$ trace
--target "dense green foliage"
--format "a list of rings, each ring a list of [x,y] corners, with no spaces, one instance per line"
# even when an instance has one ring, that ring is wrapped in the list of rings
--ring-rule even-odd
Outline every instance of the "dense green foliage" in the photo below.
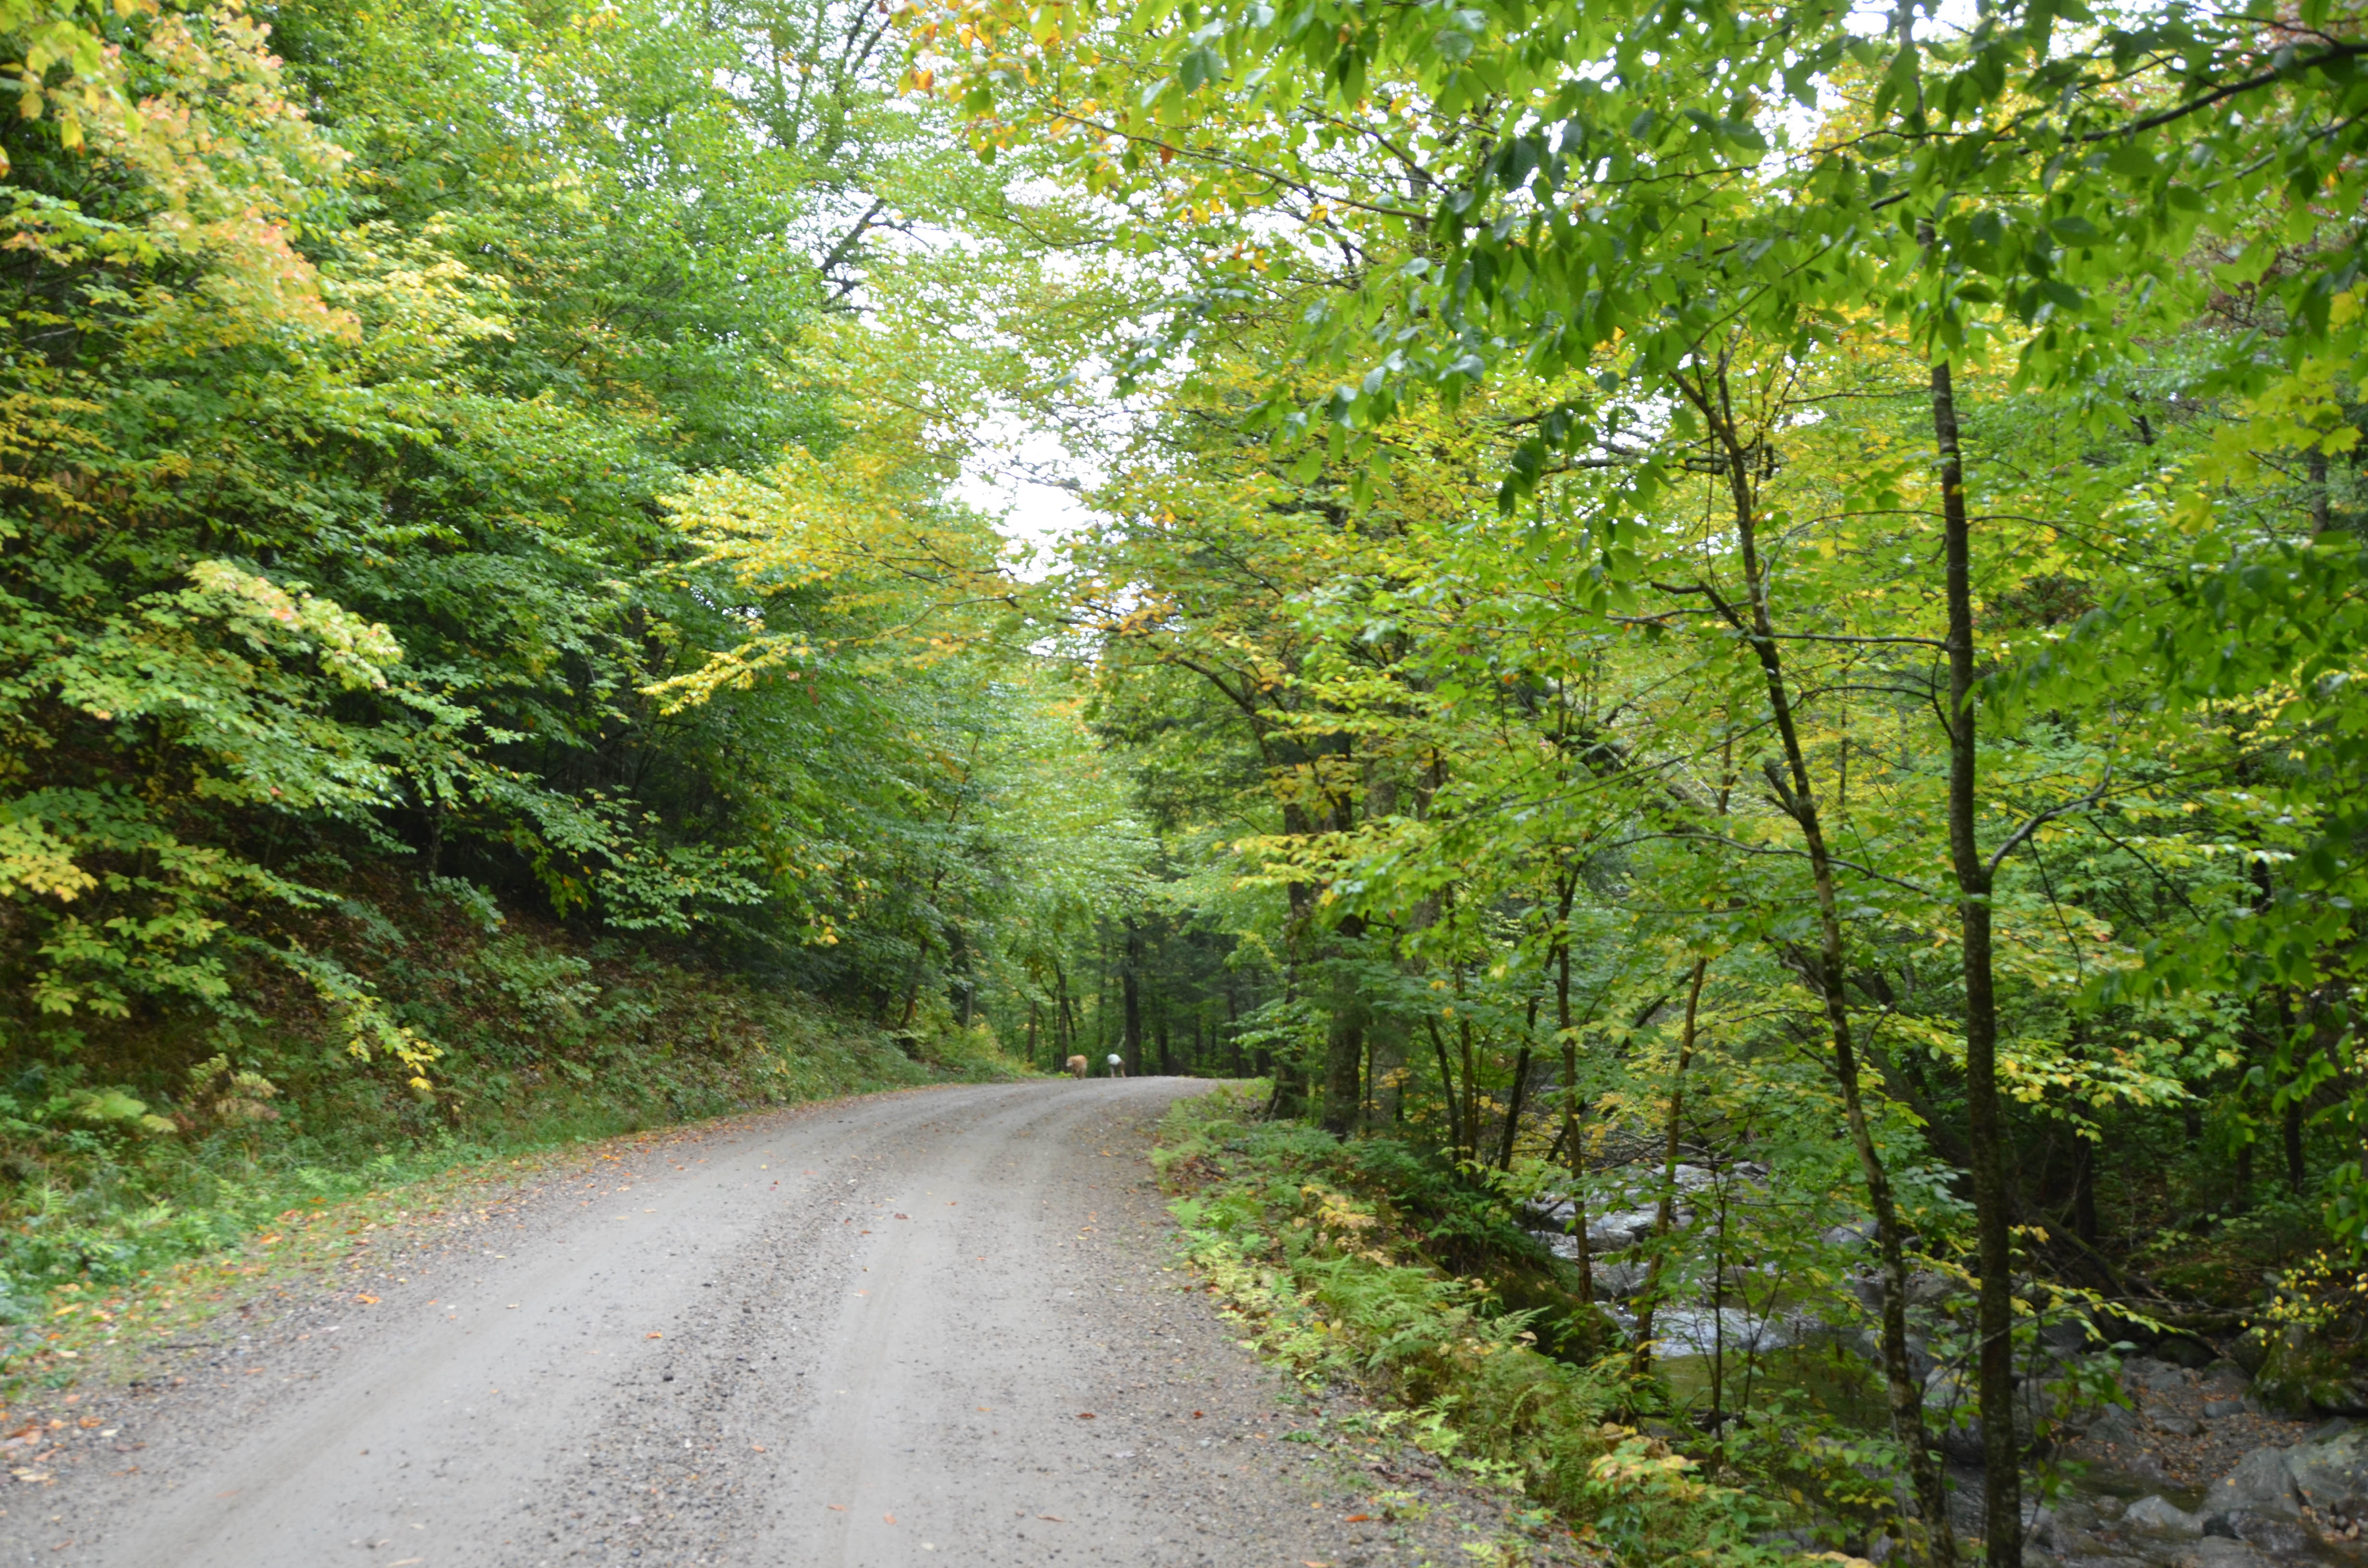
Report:
[[[1678,1411],[1744,1471],[1771,1419],[1815,1420],[1842,1459],[1814,1478],[1759,1470],[1853,1544],[1886,1531],[1937,1562],[1955,1556],[1940,1451],[1988,1467],[1985,1551],[2012,1563],[2017,1477],[2054,1434],[2009,1410],[2084,1335],[2256,1357],[2295,1407],[2348,1408],[2368,1197],[2368,1090],[2357,1019],[2368,867],[2368,496],[2359,477],[2368,40],[2342,8],[2002,4],[1958,12],[1691,4],[912,4],[892,10],[734,5],[1,8],[23,113],[0,130],[9,181],[0,462],[0,1060],[17,1274],[39,1280],[151,1256],[33,1240],[54,1210],[102,1241],[176,1203],[193,1237],[250,1212],[190,1172],[324,1169],[580,1116],[586,1126],[1012,1057],[1272,1077],[1257,1167],[1328,1174],[1440,1273],[1371,1283],[1506,1346],[1529,1323],[1539,1422]],[[985,467],[1039,476],[1050,444],[1083,511],[1030,562],[961,498]],[[1814,1319],[1823,1358],[1731,1347],[1725,1314]],[[1546,1437],[1537,1484],[1586,1507],[1592,1438]],[[1301,1201],[1270,1190],[1211,1231],[1238,1251]],[[1448,1374],[1414,1357],[1391,1376],[1435,1400]]]
[[[1864,1322],[1864,1360],[1914,1503],[1898,1528],[1919,1554],[1954,1557],[1941,1436],[1978,1405],[1990,1562],[2020,1555],[2014,1474],[2034,1453],[2011,1415],[2046,1328],[2295,1356],[2346,1301],[2368,1233],[2368,1089],[2356,1028],[2363,853],[2360,447],[2362,38],[2345,8],[1999,4],[1975,8],[1501,4],[1407,8],[1340,1],[1019,6],[921,6],[916,81],[961,108],[990,157],[1049,138],[1146,268],[1177,284],[1103,363],[1148,411],[1096,445],[1098,521],[1071,540],[1062,588],[1100,675],[1106,718],[1190,819],[1205,901],[1281,965],[1275,1103],[1333,1131],[1428,1141],[1512,1198],[1557,1200],[1588,1293],[1588,1216],[1644,1210],[1649,1233],[1602,1270],[1641,1366],[1668,1324],[1724,1307]],[[1781,1395],[1714,1348],[1697,1415],[1711,1432]],[[1963,1307],[1909,1311],[1918,1276],[1964,1281]]]
[[[0,420],[0,1074],[17,1284],[144,1265],[170,1235],[221,1233],[255,1209],[205,1178],[346,1170],[422,1144],[495,1143],[911,1076],[920,1057],[969,1071],[996,1058],[973,978],[1010,969],[995,918],[1076,918],[1143,858],[1121,793],[1095,769],[1061,686],[996,651],[994,602],[959,597],[995,568],[1000,540],[945,493],[952,463],[897,392],[923,369],[899,343],[898,298],[939,303],[943,268],[880,256],[882,234],[957,212],[992,237],[996,199],[931,124],[890,102],[880,20],[754,7],[686,30],[663,8],[295,6],[260,13],[134,6],[56,13],[104,50],[48,52],[54,106],[0,124],[8,173],[6,392]],[[733,80],[726,68],[768,40],[773,75]],[[864,278],[882,297],[868,331],[843,306]]]

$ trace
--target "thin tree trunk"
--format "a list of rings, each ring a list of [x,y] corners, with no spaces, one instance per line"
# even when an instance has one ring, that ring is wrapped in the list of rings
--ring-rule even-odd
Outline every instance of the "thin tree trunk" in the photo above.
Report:
[[[1679,1049],[1673,1070],[1664,1142],[1663,1176],[1656,1214],[1655,1233],[1656,1244],[1638,1299],[1634,1366],[1641,1376],[1649,1367],[1652,1356],[1654,1317],[1667,1249],[1666,1241],[1674,1221],[1675,1171],[1680,1148],[1684,1082],[1696,1043],[1699,1000],[1706,974],[1707,960],[1698,958],[1690,973]]]
[[[2098,1223],[2095,1199],[2095,1142],[2077,1130],[2074,1134],[2073,1220],[2075,1235],[2087,1245],[2094,1248],[2098,1240]],[[2249,1155],[2249,1143],[2241,1152]]]
[[[1992,875],[1977,839],[1977,724],[1974,702],[1975,655],[1971,595],[1970,533],[1952,371],[1945,358],[1930,368],[1931,418],[1939,451],[1943,515],[1949,662],[1949,836],[1959,893],[1965,1017],[1967,1109],[1980,1287],[1977,1307],[1977,1402],[1983,1426],[1985,1474],[1985,1557],[1989,1568],[2021,1568],[2020,1454],[2014,1429],[2012,1255],[2004,1167],[2002,1116],[1996,1078],[1997,1024],[1992,953]]]
[[[1362,1006],[1343,955],[1336,955],[1331,964],[1329,1021],[1327,1028],[1321,1125],[1336,1137],[1348,1137],[1356,1130],[1360,1101],[1365,1022]],[[1340,921],[1339,937],[1344,943],[1354,943],[1362,937],[1363,921],[1352,915]]]
[[[1139,973],[1141,949],[1140,936],[1133,920],[1124,922],[1124,938],[1121,971],[1122,1022],[1121,1049],[1125,1070],[1129,1075],[1139,1074],[1141,1068],[1143,1028]]]
[[[1450,1131],[1450,1151],[1452,1158],[1460,1161],[1463,1156],[1462,1136],[1463,1118],[1455,1090],[1455,1082],[1444,1040],[1434,1019],[1426,1017],[1425,1024],[1433,1041],[1444,1096],[1446,1099]]]
[[[1581,1302],[1592,1307],[1595,1298],[1583,1181],[1585,1161],[1580,1125],[1579,1096],[1577,1072],[1577,1044],[1572,1022],[1567,932],[1556,946],[1556,1013],[1564,1079],[1562,1145],[1565,1150],[1572,1178],[1568,1199],[1572,1207],[1572,1223]]]
[[[1513,1081],[1496,1164],[1500,1170],[1509,1170],[1532,1059],[1532,1047],[1526,1036],[1518,1051]]]
[[[1480,1113],[1475,1048],[1469,1017],[1460,1015],[1458,1019],[1465,1125],[1461,1142],[1466,1158],[1476,1161],[1479,1155]]]

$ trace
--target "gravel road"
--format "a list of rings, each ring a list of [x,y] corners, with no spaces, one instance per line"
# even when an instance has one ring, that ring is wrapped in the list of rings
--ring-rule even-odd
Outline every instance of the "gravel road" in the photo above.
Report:
[[[1251,1358],[1173,1261],[1170,1228],[1143,1155],[1157,1114],[1205,1083],[1152,1079],[931,1088],[739,1118],[597,1150],[495,1205],[399,1232],[344,1289],[224,1320],[213,1343],[168,1349],[133,1387],[85,1392],[40,1475],[0,1491],[0,1560],[118,1568],[457,1568],[593,1563],[665,1565],[1252,1564],[1470,1562],[1461,1546],[1502,1529],[1497,1506],[1429,1472],[1420,1454],[1312,1436],[1338,1432]]]

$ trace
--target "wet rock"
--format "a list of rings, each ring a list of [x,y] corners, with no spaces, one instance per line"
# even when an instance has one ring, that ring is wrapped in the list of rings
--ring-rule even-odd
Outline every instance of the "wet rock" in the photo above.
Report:
[[[2320,1513],[2357,1517],[2368,1514],[2368,1428],[2353,1427],[2347,1421],[2324,1427],[2285,1452],[2286,1467],[2303,1503]]]
[[[1931,1270],[1915,1270],[1908,1275],[1907,1285],[1907,1304],[1912,1309],[1930,1308],[1967,1298],[1962,1287],[1952,1277]],[[1871,1314],[1880,1314],[1886,1293],[1886,1279],[1879,1270],[1871,1270],[1855,1275],[1851,1289]]]
[[[2273,1568],[2276,1560],[2248,1543],[2223,1537],[2204,1537],[2173,1553],[2169,1559],[2171,1568]]]
[[[2145,1444],[2146,1437],[2132,1413],[2119,1406],[2110,1406],[2100,1413],[2089,1424],[2082,1437],[2089,1443],[2124,1449],[2137,1449]]]
[[[2294,1519],[2251,1512],[2209,1513],[2205,1519],[2206,1535],[2240,1540],[2279,1559],[2292,1561],[2309,1553],[2315,1543],[2313,1535]]]
[[[1610,1253],[1634,1246],[1652,1237],[1657,1225],[1658,1210],[1656,1205],[1591,1216],[1587,1228],[1590,1248]],[[1672,1211],[1672,1227],[1681,1229],[1691,1223],[1691,1215],[1680,1204]]]
[[[2195,1418],[2175,1414],[2162,1414],[2152,1416],[2152,1425],[2160,1432],[2180,1437],[2192,1437],[2201,1434],[2203,1423]]]
[[[2221,1360],[2205,1369],[2202,1380],[2203,1387],[2209,1392],[2226,1398],[2239,1397],[2251,1386],[2252,1379],[2243,1368],[2234,1361]]]
[[[1828,1245],[1841,1247],[1859,1247],[1870,1244],[1875,1236],[1877,1228],[1873,1219],[1865,1219],[1830,1228],[1822,1233],[1822,1240]]]
[[[1595,1263],[1591,1270],[1597,1298],[1608,1300],[1626,1300],[1632,1298],[1643,1288],[1648,1273],[1647,1266],[1643,1261],[1613,1259]]]
[[[2052,1517],[2054,1528],[2059,1532],[2069,1530],[2087,1532],[2095,1530],[2102,1520],[2098,1508],[2078,1495],[2067,1494],[2060,1498],[2048,1511]]]
[[[1910,1307],[1927,1307],[1939,1305],[1963,1293],[1958,1283],[1947,1276],[1934,1271],[1919,1270],[1909,1273],[1906,1298]]]
[[[2159,1495],[2149,1495],[2131,1504],[2123,1513],[2121,1523],[2124,1529],[2153,1535],[2184,1537],[2202,1537],[2204,1531],[2204,1520],[2199,1516],[2180,1509]]]
[[[2216,1420],[2245,1414],[2248,1406],[2248,1402],[2240,1397],[2207,1401],[2203,1407],[2203,1415],[2208,1419]]]
[[[2206,1515],[2244,1513],[2298,1518],[2301,1500],[2289,1467],[2286,1449],[2263,1447],[2244,1456],[2228,1474],[2214,1482],[2207,1491],[2203,1508]]]
[[[2079,1354],[2089,1345],[2089,1335],[2086,1326],[2077,1322],[2058,1321],[2043,1324],[2038,1333],[2039,1341],[2054,1358],[2062,1359]]]

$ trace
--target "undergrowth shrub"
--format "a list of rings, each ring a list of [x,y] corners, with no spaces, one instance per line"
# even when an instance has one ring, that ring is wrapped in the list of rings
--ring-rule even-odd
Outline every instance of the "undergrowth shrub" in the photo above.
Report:
[[[1398,1410],[1414,1441],[1470,1475],[1524,1491],[1622,1562],[1759,1562],[1789,1559],[1790,1542],[1757,1543],[1777,1527],[1798,1523],[1790,1506],[1706,1479],[1694,1460],[1613,1417],[1634,1404],[1623,1358],[1592,1361],[1550,1353],[1538,1330],[1551,1308],[1511,1305],[1494,1282],[1500,1273],[1548,1272],[1540,1246],[1489,1198],[1419,1151],[1380,1141],[1344,1143],[1303,1123],[1262,1121],[1256,1085],[1181,1100],[1167,1115],[1154,1157],[1182,1227],[1185,1253],[1255,1346],[1309,1383],[1345,1383]]]

